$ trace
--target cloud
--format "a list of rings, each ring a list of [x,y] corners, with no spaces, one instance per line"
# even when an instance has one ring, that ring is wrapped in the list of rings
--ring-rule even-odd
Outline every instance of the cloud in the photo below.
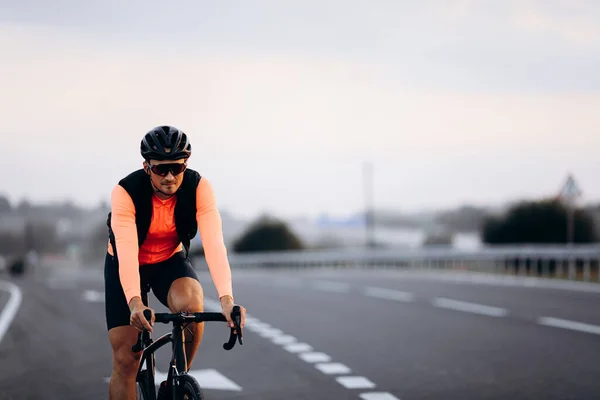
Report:
[[[600,139],[596,131],[599,121],[600,94],[581,85],[565,85],[560,92],[544,85],[545,92],[518,83],[527,81],[528,74],[509,74],[505,70],[524,61],[515,59],[486,71],[483,65],[494,65],[497,59],[477,61],[481,54],[471,53],[454,63],[391,63],[374,57],[345,58],[337,54],[246,51],[203,52],[190,45],[188,51],[127,41],[117,43],[42,25],[9,25],[0,26],[0,53],[9,55],[0,66],[0,109],[4,110],[3,123],[12,133],[3,138],[3,146],[19,150],[27,137],[27,163],[22,152],[9,152],[0,161],[6,167],[20,165],[20,177],[0,176],[0,187],[10,188],[18,196],[26,193],[38,199],[74,195],[72,185],[82,188],[78,199],[92,203],[107,196],[118,177],[141,164],[136,154],[141,134],[151,126],[166,122],[181,126],[193,135],[196,152],[192,164],[212,179],[225,208],[247,212],[271,209],[285,213],[314,212],[328,208],[351,211],[361,207],[360,167],[366,158],[375,161],[377,204],[395,207],[453,203],[465,198],[486,201],[526,193],[546,193],[562,181],[565,170],[574,170],[589,196],[600,196],[591,185],[598,172],[592,161]],[[547,72],[548,79],[576,71],[565,68],[529,69],[531,80]],[[462,71],[466,84],[451,86],[445,78],[459,76]],[[494,86],[480,78],[502,75]],[[513,86],[502,91],[502,82],[511,82]],[[39,171],[50,171],[53,180]],[[579,79],[591,78],[580,72]]]
[[[63,34],[67,41],[79,40],[91,47],[141,51],[176,58],[182,54],[201,57],[246,56],[330,59],[352,63],[369,62],[387,65],[398,72],[387,77],[390,81],[410,82],[412,86],[477,91],[600,91],[600,45],[595,21],[600,20],[599,7],[592,2],[537,1],[521,0],[491,1],[448,0],[351,2],[336,0],[321,2],[314,0],[281,2],[269,1],[242,2],[235,7],[222,3],[185,1],[174,3],[159,2],[155,0],[126,2],[107,1],[82,3],[69,0],[39,4],[34,8],[25,0],[0,11],[0,19],[33,27],[45,26]]]

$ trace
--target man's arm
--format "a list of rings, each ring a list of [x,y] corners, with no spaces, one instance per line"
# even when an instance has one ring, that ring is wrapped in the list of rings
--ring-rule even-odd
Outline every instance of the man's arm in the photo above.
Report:
[[[206,259],[210,273],[220,300],[224,301],[228,295],[233,302],[231,269],[228,261],[226,248],[223,237],[221,216],[217,208],[216,201],[213,188],[209,181],[203,176],[197,188],[197,210],[196,217]]]
[[[131,198],[124,188],[117,184],[111,193],[111,224],[115,237],[119,267],[120,279],[128,305],[132,299],[137,296],[141,302],[140,284],[137,230],[135,220],[135,207]]]

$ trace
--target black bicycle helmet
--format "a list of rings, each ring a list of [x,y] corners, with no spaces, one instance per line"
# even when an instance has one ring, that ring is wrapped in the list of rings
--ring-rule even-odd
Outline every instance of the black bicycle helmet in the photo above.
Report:
[[[141,142],[141,155],[146,160],[154,159],[157,160],[174,160],[191,157],[191,146],[186,134],[182,131],[172,126],[158,126],[146,133]]]

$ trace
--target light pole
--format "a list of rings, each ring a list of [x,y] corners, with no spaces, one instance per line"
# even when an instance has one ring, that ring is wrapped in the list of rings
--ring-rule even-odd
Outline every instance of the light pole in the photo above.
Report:
[[[371,162],[365,162],[363,166],[364,187],[365,203],[365,235],[366,247],[374,247],[375,243],[374,236],[374,220],[373,197],[373,167]]]

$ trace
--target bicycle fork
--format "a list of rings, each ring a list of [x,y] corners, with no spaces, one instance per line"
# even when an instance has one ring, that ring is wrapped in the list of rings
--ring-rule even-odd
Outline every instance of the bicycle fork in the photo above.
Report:
[[[167,383],[171,383],[171,392],[174,399],[177,394],[177,387],[179,384],[177,376],[187,373],[187,363],[185,351],[185,346],[184,342],[185,336],[184,330],[180,323],[176,323],[173,328],[171,337],[172,343],[172,355],[167,376]]]

